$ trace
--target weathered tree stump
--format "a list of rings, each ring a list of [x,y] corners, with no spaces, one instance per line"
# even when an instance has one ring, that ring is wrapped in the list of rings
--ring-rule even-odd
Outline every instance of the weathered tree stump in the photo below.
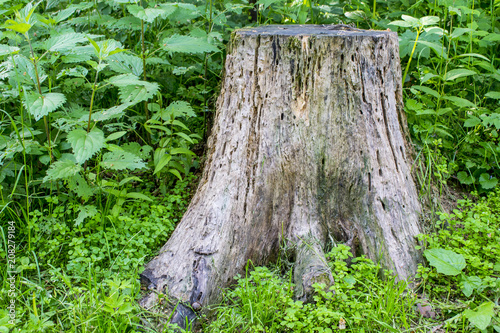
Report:
[[[420,206],[408,163],[405,119],[402,107],[401,70],[396,33],[385,31],[365,31],[343,27],[296,26],[270,26],[236,31],[233,35],[226,62],[225,73],[212,135],[209,140],[209,152],[200,185],[186,213],[172,236],[159,253],[146,267],[141,277],[153,291],[140,302],[145,308],[157,304],[159,292],[166,294],[170,300],[180,301],[171,320],[182,325],[186,316],[191,320],[195,314],[189,307],[201,308],[213,303],[237,273],[241,273],[249,259],[257,266],[277,257],[282,239],[296,246],[296,262],[294,275],[297,298],[306,299],[311,293],[311,285],[315,282],[333,283],[331,274],[325,262],[324,249],[329,241],[348,242],[359,253],[363,253],[393,270],[402,278],[410,277],[416,271],[418,255],[414,248],[414,238],[419,232],[418,217]]]

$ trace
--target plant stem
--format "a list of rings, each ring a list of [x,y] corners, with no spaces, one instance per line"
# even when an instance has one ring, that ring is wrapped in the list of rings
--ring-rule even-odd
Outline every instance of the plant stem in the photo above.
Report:
[[[38,70],[37,63],[30,39],[28,34],[26,32],[25,36],[28,42],[32,59],[32,62],[34,66],[35,73],[37,84],[37,89],[39,94],[42,95],[41,86]],[[44,121],[44,125],[48,142],[48,145],[50,161],[52,163],[54,162],[53,159],[51,139],[49,123],[48,118],[47,116],[43,116]]]
[[[89,116],[87,129],[87,133],[89,133],[91,128],[91,118],[93,107],[96,89],[97,82],[98,78],[99,71],[96,71],[95,79],[93,84],[92,87],[92,92],[90,105],[89,112]],[[102,61],[99,61],[99,66],[101,62]]]
[[[410,57],[407,64],[403,77],[403,85],[404,85],[407,74],[412,60],[413,55],[415,51],[421,31],[421,30],[420,26],[417,30],[417,34],[416,39],[411,52]]]

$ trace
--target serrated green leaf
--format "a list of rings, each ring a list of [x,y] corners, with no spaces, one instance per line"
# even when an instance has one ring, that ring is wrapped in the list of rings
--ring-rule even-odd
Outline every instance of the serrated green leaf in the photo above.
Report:
[[[470,175],[463,171],[461,171],[457,173],[457,177],[459,181],[463,184],[468,185],[473,184],[475,181],[474,177]]]
[[[75,157],[77,163],[82,164],[89,159],[103,148],[105,143],[104,133],[95,126],[88,134],[85,130],[81,129],[76,129],[68,133],[67,140],[72,146]]]
[[[147,196],[142,193],[136,192],[130,192],[126,194],[126,196],[127,198],[138,199],[147,201],[152,202],[153,200]]]
[[[178,35],[177,34],[163,40],[163,49],[169,52],[174,53],[191,53],[198,54],[210,52],[219,52],[219,49],[215,46],[211,44],[205,39],[192,37],[190,36]]]
[[[70,17],[77,9],[78,11],[78,7],[74,6],[71,6],[67,8],[59,11],[56,14],[53,18],[56,23],[62,22],[63,21]]]
[[[442,99],[448,100],[452,102],[455,105],[462,108],[474,108],[478,107],[473,103],[466,99],[454,96],[443,96]]]
[[[84,179],[80,173],[74,176],[69,178],[68,183],[68,188],[73,192],[79,197],[86,201],[91,197],[94,195],[94,188],[90,186],[87,182],[85,178]]]
[[[119,88],[119,95],[122,103],[131,103],[135,104],[149,99],[156,95],[156,94],[159,89],[159,85],[156,83],[144,82],[140,85],[135,85],[127,86]]]
[[[103,159],[100,164],[104,168],[114,170],[124,170],[126,169],[131,170],[140,169],[146,167],[146,165],[141,158],[134,154],[121,150],[110,152],[104,154]]]
[[[491,189],[495,187],[498,183],[498,179],[495,177],[488,175],[490,174],[484,173],[480,175],[479,180],[480,185],[485,189]]]
[[[143,66],[142,59],[136,56],[123,53],[114,54],[109,56],[107,60],[111,68],[115,71],[119,73],[128,74],[133,74],[139,77],[143,72]]]
[[[79,209],[79,213],[77,217],[74,221],[75,221],[75,226],[78,227],[86,218],[95,216],[98,212],[96,207],[93,205],[80,205]]]
[[[122,102],[135,104],[153,97],[159,89],[159,85],[156,83],[148,82],[139,80],[135,75],[131,74],[122,74],[111,78],[107,81],[116,86],[119,87],[119,94]]]
[[[0,44],[0,56],[1,56],[18,53],[20,49],[18,47],[6,45],[4,44]]]
[[[135,5],[131,5],[127,6],[127,10],[134,16],[140,19],[149,23],[151,23],[158,17],[163,14],[164,14],[164,10],[160,7],[156,8],[148,8],[144,9],[143,7],[133,4]]]
[[[82,167],[74,161],[67,159],[62,159],[55,162],[51,165],[47,171],[47,175],[44,177],[43,181],[45,182],[53,180],[62,179],[72,177],[81,171]]]
[[[468,309],[464,311],[464,316],[476,327],[481,330],[485,330],[491,322],[491,319],[494,315],[494,302],[485,302],[479,306],[474,310]]]
[[[178,117],[191,117],[196,116],[196,114],[191,106],[188,102],[182,101],[176,101],[171,103],[168,107],[158,113],[162,120],[169,121]]]
[[[500,92],[495,91],[491,91],[487,93],[486,92],[485,97],[486,97],[494,99],[500,99]]]
[[[41,95],[35,92],[26,92],[25,96],[26,98],[25,105],[29,113],[34,116],[35,120],[37,121],[43,117],[54,111],[58,108],[63,105],[66,100],[65,94],[57,93],[48,93],[44,95]]]
[[[434,249],[425,250],[424,254],[428,261],[431,266],[435,267],[438,272],[442,274],[455,276],[459,274],[465,268],[466,264],[465,260],[463,256],[452,251],[438,248]]]
[[[124,103],[107,109],[95,112],[91,115],[92,120],[95,121],[104,121],[112,119],[121,117],[126,109],[134,105],[134,103]],[[80,119],[82,121],[88,120],[88,116],[85,116]]]
[[[37,77],[35,69],[33,63],[27,58],[20,54],[14,55],[14,65],[16,66],[20,76],[23,78],[16,78],[16,81],[25,79],[26,81],[31,83],[31,84],[36,85],[37,83]],[[42,67],[38,67],[38,78],[41,84],[43,83],[47,76],[45,74]],[[31,82],[27,78],[31,79]]]
[[[476,72],[471,70],[465,69],[455,69],[448,72],[443,76],[443,80],[448,81],[452,81],[462,77],[465,77],[473,75],[477,74],[476,73]]]
[[[74,48],[77,44],[85,42],[86,38],[84,34],[71,32],[72,33],[68,33],[58,36],[52,37],[47,40],[45,44],[46,49],[52,52],[62,52],[70,50]]]

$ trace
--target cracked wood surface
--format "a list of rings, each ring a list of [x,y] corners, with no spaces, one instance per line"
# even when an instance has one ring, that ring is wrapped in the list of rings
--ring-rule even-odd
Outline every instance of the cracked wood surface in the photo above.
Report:
[[[325,263],[323,250],[329,241],[349,242],[357,254],[363,253],[393,270],[402,278],[410,277],[416,270],[419,255],[414,249],[415,237],[419,232],[418,216],[420,208],[416,191],[410,172],[406,137],[406,121],[402,107],[401,74],[397,34],[386,31],[349,31],[310,26],[274,26],[239,30],[234,33],[228,50],[223,81],[203,176],[192,202],[172,236],[159,253],[146,267],[142,277],[152,290],[140,303],[149,309],[158,302],[158,291],[167,294],[170,299],[182,302],[174,316],[195,318],[188,305],[195,303],[204,307],[215,302],[223,288],[229,285],[236,274],[243,272],[249,259],[257,266],[278,258],[280,244],[285,240],[296,247],[296,265],[294,274],[297,298],[307,299],[314,282],[334,283]]]

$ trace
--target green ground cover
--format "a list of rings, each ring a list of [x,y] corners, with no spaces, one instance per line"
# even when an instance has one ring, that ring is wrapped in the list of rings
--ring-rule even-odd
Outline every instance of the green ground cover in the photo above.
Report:
[[[336,283],[331,289],[318,285],[314,303],[304,304],[293,300],[291,270],[294,264],[282,261],[271,267],[254,267],[249,263],[247,272],[201,322],[203,332],[500,332],[500,194],[499,185],[500,73],[498,69],[500,33],[500,0],[460,0],[318,1],[258,0],[255,16],[248,1],[203,1],[157,2],[119,0],[30,2],[0,1],[0,196],[0,332],[128,332],[153,331],[144,324],[160,317],[137,307],[141,292],[137,277],[143,266],[166,241],[189,204],[204,157],[205,144],[213,116],[226,45],[234,28],[267,24],[352,24],[365,29],[390,29],[399,33],[406,117],[415,149],[414,174],[425,210],[426,233],[419,237],[424,260],[409,287],[364,257],[352,258],[346,244],[331,244],[328,258]],[[456,191],[467,198],[443,207],[440,202]],[[15,308],[15,320],[8,317]]]

